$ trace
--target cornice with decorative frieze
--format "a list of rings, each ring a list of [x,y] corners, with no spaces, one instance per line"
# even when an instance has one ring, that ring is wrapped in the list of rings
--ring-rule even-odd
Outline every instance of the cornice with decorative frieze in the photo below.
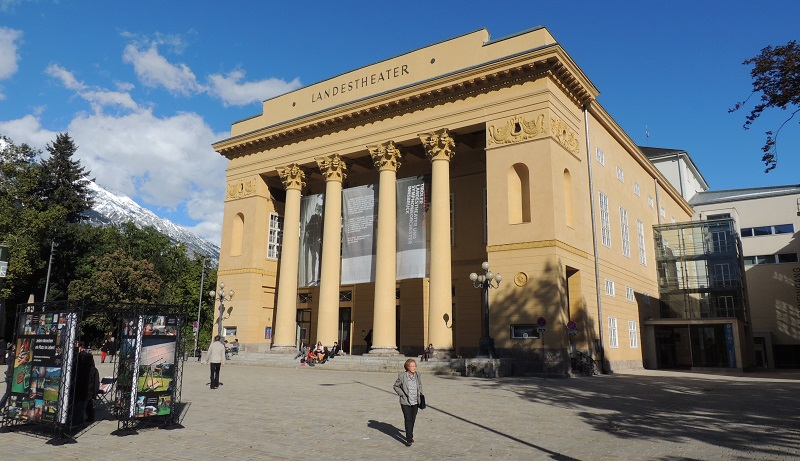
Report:
[[[553,138],[567,150],[577,156],[580,152],[580,143],[577,135],[569,126],[566,122],[555,117],[551,117],[550,124],[550,130]]]
[[[250,274],[258,274],[264,276],[273,277],[277,277],[277,272],[258,268],[239,268],[241,269],[221,270],[217,271],[217,277],[229,275]]]
[[[213,146],[217,151],[229,159],[233,159],[276,148],[285,145],[319,137],[406,114],[491,92],[547,77],[557,84],[574,103],[581,107],[594,97],[563,63],[555,56],[550,56],[517,64],[506,68],[485,72],[484,66],[474,69],[475,75],[460,80],[456,77],[448,84],[427,90],[419,87],[413,88],[402,97],[370,106],[368,100],[358,102],[359,108],[351,102],[342,106],[350,109],[334,108],[339,110],[339,114],[331,116],[329,110],[319,114],[316,120],[298,126],[307,119],[296,120],[223,141]],[[296,126],[283,128],[293,122]]]
[[[495,252],[519,250],[527,249],[540,248],[556,247],[564,250],[584,258],[589,259],[590,255],[586,252],[565,243],[556,239],[551,240],[546,240],[508,244],[494,245],[487,246],[487,252]]]
[[[516,115],[502,122],[492,123],[487,124],[487,144],[509,144],[527,140],[546,135],[545,120],[544,112],[537,115],[534,114],[530,120],[522,115]]]
[[[250,196],[255,195],[257,191],[257,184],[255,179],[251,178],[252,179],[244,179],[231,181],[227,183],[225,200],[230,200],[244,198]]]

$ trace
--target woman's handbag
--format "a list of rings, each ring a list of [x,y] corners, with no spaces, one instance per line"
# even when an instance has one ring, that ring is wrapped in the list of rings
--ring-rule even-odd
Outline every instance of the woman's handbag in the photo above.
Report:
[[[419,409],[425,409],[426,407],[426,403],[424,395],[421,394],[419,397]]]

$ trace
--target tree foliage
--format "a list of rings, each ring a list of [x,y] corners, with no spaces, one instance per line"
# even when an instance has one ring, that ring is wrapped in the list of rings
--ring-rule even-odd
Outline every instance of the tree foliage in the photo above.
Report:
[[[743,107],[754,94],[760,93],[760,102],[754,106],[746,118],[744,128],[749,129],[755,120],[759,118],[767,108],[778,108],[782,110],[791,110],[790,114],[776,131],[765,131],[766,141],[762,148],[763,154],[762,159],[766,166],[766,173],[775,168],[777,164],[777,138],[781,130],[800,110],[800,47],[793,39],[785,45],[776,47],[768,46],[762,49],[758,55],[743,62],[744,65],[753,65],[751,72],[753,90],[750,96],[744,101],[736,103],[729,112],[736,111]]]

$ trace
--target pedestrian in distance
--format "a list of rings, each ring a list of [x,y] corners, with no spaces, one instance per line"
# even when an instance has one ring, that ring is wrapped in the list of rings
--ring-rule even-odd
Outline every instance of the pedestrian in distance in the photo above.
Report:
[[[225,345],[221,342],[219,334],[214,339],[214,340],[210,345],[207,353],[205,363],[210,364],[210,389],[217,389],[220,384],[219,380],[221,367],[224,366],[226,358],[226,352]]]
[[[404,371],[400,372],[393,387],[400,399],[400,403],[404,418],[406,438],[405,446],[411,446],[414,441],[414,427],[417,414],[424,394],[419,373],[417,371],[417,365],[415,359],[407,359],[404,364]]]

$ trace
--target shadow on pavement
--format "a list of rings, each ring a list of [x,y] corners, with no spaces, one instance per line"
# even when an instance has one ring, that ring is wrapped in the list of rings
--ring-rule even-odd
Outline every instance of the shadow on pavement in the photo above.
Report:
[[[368,425],[369,428],[377,430],[385,434],[390,436],[396,440],[401,443],[405,443],[405,438],[401,434],[401,430],[393,425],[388,423],[381,422],[373,420],[369,420]]]

